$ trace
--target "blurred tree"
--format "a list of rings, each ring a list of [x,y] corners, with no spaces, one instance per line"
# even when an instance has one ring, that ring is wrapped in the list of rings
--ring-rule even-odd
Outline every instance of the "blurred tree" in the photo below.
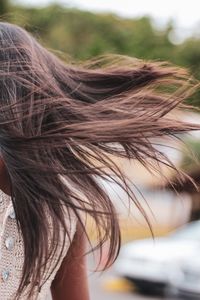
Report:
[[[56,3],[43,7],[31,7],[14,4],[10,4],[10,10],[13,14],[9,14],[9,21],[16,23],[23,26],[34,34],[39,39],[42,44],[50,49],[56,49],[58,54],[61,53],[67,54],[66,59],[70,56],[74,59],[79,60],[83,60],[109,52],[123,54],[133,56],[144,59],[165,60],[190,68],[191,72],[200,80],[200,39],[189,38],[180,45],[174,45],[169,38],[170,33],[173,32],[174,26],[171,20],[164,29],[160,30],[154,27],[150,18],[146,16],[135,19],[126,19],[113,14],[107,13],[96,14],[91,12],[66,7]],[[198,93],[188,101],[200,107],[200,93]],[[8,8],[8,1],[0,1],[0,9],[5,12]]]
[[[183,141],[187,147],[184,147],[183,152],[182,160],[179,167],[187,176],[184,181],[184,183],[177,178],[177,176],[172,177],[169,182],[165,185],[165,189],[170,190],[173,192],[187,194],[190,196],[191,203],[190,210],[189,218],[189,222],[200,220],[200,140],[195,140],[191,138]],[[159,188],[163,189],[163,185],[161,185]],[[194,183],[195,181],[196,187],[195,187]]]
[[[185,140],[185,144],[186,143],[188,149],[184,150],[183,153],[183,157],[181,163],[181,168],[187,172],[188,173],[197,168],[198,169],[200,170],[200,141],[197,139],[198,140],[191,138],[187,140]],[[190,151],[187,150],[190,149]]]
[[[200,187],[200,141],[198,140],[190,139],[185,141],[185,142],[187,146],[190,151],[183,151],[184,154],[182,159],[181,166],[181,167],[185,172],[187,174],[194,180],[200,190]],[[200,220],[200,191],[196,189],[193,185],[190,180],[186,179],[184,185],[178,187],[178,183],[177,186],[179,190],[179,191],[189,193],[191,198],[191,207],[189,221],[192,222],[190,221]]]
[[[0,16],[2,16],[7,13],[8,13],[9,9],[9,1],[7,0],[0,0]]]
[[[152,26],[151,21],[147,16],[139,19],[129,19],[121,18],[113,14],[96,14],[89,12],[81,11],[77,9],[71,9],[55,4],[42,8],[31,8],[20,6],[15,6],[15,12],[14,21],[21,25],[25,25],[31,32],[38,34],[48,47],[58,49],[72,56],[77,59],[87,59],[93,56],[109,52],[124,54],[150,59],[154,58],[159,59],[170,59],[170,55],[175,47],[168,39],[168,30],[156,31]]]
[[[7,13],[8,13],[9,9],[9,0],[0,0],[0,16],[2,16]]]

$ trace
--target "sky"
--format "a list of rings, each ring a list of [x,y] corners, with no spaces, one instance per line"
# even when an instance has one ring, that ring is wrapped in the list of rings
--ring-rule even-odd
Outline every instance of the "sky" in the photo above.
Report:
[[[170,0],[166,1],[158,0],[62,0],[58,1],[54,0],[14,0],[15,2],[22,3],[28,5],[45,5],[54,2],[59,2],[70,6],[97,12],[113,12],[121,16],[126,17],[139,17],[145,15],[149,15],[153,18],[156,25],[162,26],[166,24],[169,20],[173,20],[176,28],[174,35],[175,39],[177,38],[177,42],[190,35],[193,34],[200,36],[200,0]],[[173,35],[171,38],[173,39]]]

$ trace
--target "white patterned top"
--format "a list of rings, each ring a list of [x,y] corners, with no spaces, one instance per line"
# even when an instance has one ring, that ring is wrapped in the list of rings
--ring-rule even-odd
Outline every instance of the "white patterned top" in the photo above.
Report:
[[[24,259],[24,247],[21,232],[18,231],[17,226],[14,209],[11,201],[11,197],[6,194],[0,190],[0,300],[15,300],[15,294],[19,285],[22,272],[23,263]],[[66,235],[66,239],[65,248],[60,258],[56,268],[51,275],[51,272],[61,252],[61,244],[57,250],[53,257],[49,259],[47,271],[43,275],[42,281],[45,282],[42,286],[40,292],[37,286],[35,291],[31,298],[26,296],[28,290],[29,284],[26,290],[21,298],[23,300],[46,300],[50,289],[51,284],[61,264],[63,259],[67,253],[70,244],[68,235],[63,230],[62,233]],[[73,238],[76,228],[76,220],[75,216],[69,218],[68,214],[66,214],[66,220],[70,233],[70,239],[74,239]],[[51,227],[49,225],[49,230]]]

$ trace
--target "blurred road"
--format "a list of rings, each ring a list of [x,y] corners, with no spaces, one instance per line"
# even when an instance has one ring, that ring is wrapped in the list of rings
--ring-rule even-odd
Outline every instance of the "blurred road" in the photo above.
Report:
[[[110,270],[102,273],[103,274],[97,273],[90,273],[89,276],[89,283],[91,300],[178,300],[176,299],[171,297],[153,296],[147,296],[139,294],[133,291],[133,286],[131,285],[119,278],[117,278],[112,268]],[[88,262],[89,268],[90,270],[91,268],[91,262],[90,258]]]
[[[90,284],[90,290],[91,300],[148,300],[161,300],[161,298],[157,297],[147,297],[130,292],[121,290],[121,291],[108,290],[105,286],[106,281],[110,279],[108,275],[104,275],[100,277],[95,274],[94,276],[94,274],[89,278]]]
[[[108,288],[109,284],[108,284],[112,277],[110,272],[104,274],[100,276],[97,274],[91,274],[89,277],[90,295],[90,299],[93,300],[173,300],[171,299],[165,299],[158,297],[148,297],[137,294],[130,291],[126,291],[121,285],[119,292],[119,287],[115,286],[117,285]],[[52,300],[51,296],[49,295],[47,299],[48,300]],[[109,285],[113,285],[113,283],[111,284]]]
[[[127,286],[123,280],[117,278],[111,268],[111,270],[101,273],[103,274],[97,273],[90,273],[88,279],[89,279],[90,297],[91,300],[177,300],[173,298],[169,298],[158,296],[147,296],[139,294],[133,291],[131,291],[132,286]],[[89,264],[91,270],[91,261],[89,258]],[[49,295],[47,299],[47,300],[51,300],[51,296]]]

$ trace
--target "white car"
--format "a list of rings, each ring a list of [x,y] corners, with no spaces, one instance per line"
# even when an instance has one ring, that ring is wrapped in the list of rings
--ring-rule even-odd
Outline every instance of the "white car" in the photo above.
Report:
[[[200,221],[195,221],[184,226],[165,237],[153,239],[147,239],[131,242],[122,246],[119,256],[114,266],[115,270],[119,276],[121,276],[133,282],[140,291],[145,292],[156,292],[157,290],[164,289],[171,282],[174,275],[177,271],[179,265],[188,258],[191,258],[200,248]]]
[[[181,265],[177,266],[176,272],[174,274],[174,278],[172,277],[170,281],[170,295],[174,295],[185,296],[189,299],[200,299],[200,262],[199,251],[192,257],[186,259]]]

